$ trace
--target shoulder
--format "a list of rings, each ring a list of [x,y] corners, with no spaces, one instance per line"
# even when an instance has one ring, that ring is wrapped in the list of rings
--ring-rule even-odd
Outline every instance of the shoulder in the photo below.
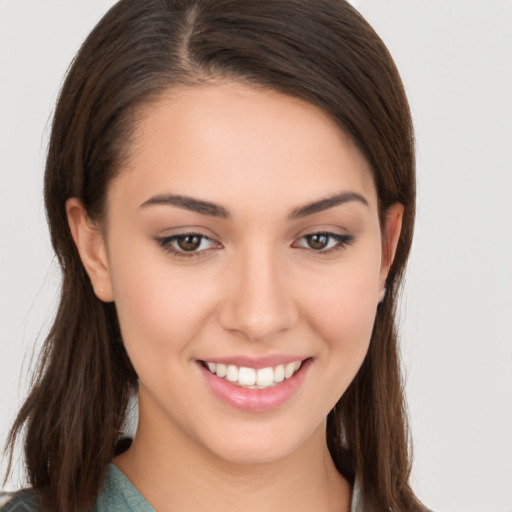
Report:
[[[35,492],[30,489],[24,489],[16,492],[8,493],[0,492],[0,512],[36,512],[40,510],[39,504]]]

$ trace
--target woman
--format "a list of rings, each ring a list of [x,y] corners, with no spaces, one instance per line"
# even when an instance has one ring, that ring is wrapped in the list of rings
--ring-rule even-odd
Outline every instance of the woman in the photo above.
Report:
[[[354,9],[340,0],[303,1],[120,0],[86,39],[69,72],[55,112],[45,177],[45,199],[53,245],[64,273],[60,306],[43,353],[40,374],[11,431],[11,446],[26,428],[25,455],[32,491],[19,492],[4,510],[27,503],[26,509],[69,511],[88,510],[263,510],[424,511],[408,484],[410,461],[394,319],[396,298],[411,242],[414,216],[414,170],[413,133],[407,102],[395,65],[380,39]],[[118,441],[130,398],[136,392],[139,400],[139,424],[132,444]]]

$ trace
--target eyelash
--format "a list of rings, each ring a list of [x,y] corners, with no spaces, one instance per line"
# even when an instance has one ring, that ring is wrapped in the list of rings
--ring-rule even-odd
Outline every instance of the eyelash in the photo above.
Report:
[[[157,243],[166,251],[178,258],[184,259],[188,259],[200,257],[215,249],[210,248],[199,250],[187,251],[173,247],[173,243],[177,243],[180,239],[182,240],[188,237],[196,237],[200,239],[200,247],[204,241],[208,241],[219,247],[221,246],[210,238],[200,233],[191,232],[165,237],[160,237],[156,238]]]
[[[299,240],[315,237],[326,237],[329,241],[327,245],[333,240],[336,242],[334,246],[330,247],[327,249],[316,250],[311,247],[306,247],[302,246],[301,248],[308,250],[312,250],[316,254],[322,255],[329,254],[332,252],[341,250],[345,249],[355,241],[355,237],[352,235],[341,234],[330,232],[324,231],[315,232],[306,234],[299,238]]]
[[[177,258],[186,259],[201,257],[213,250],[222,246],[210,238],[200,233],[191,232],[165,237],[159,237],[155,239],[159,246]],[[301,249],[310,250],[315,254],[324,255],[340,250],[345,249],[355,241],[355,237],[351,235],[340,234],[331,232],[321,231],[305,234],[297,240],[302,240],[314,237],[326,237],[328,240],[327,246],[329,246],[330,241],[334,240],[336,242],[334,246],[323,249],[316,250],[311,247],[299,246],[294,242],[293,246]],[[204,241],[208,241],[217,246],[199,250],[187,251],[174,247],[173,244],[188,237],[195,237],[200,239],[200,248]]]

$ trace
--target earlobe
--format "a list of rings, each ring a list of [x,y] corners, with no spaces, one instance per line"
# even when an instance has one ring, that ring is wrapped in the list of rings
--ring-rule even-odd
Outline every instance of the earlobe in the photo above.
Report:
[[[380,281],[381,289],[385,289],[386,279],[394,259],[401,231],[404,209],[404,205],[400,203],[395,203],[386,210],[383,229],[382,246],[382,259],[380,277]]]
[[[72,236],[85,269],[89,277],[96,296],[101,300],[105,302],[111,302],[114,300],[107,255],[103,233],[90,219],[80,199],[76,198],[69,198],[66,203],[66,209],[68,222]]]

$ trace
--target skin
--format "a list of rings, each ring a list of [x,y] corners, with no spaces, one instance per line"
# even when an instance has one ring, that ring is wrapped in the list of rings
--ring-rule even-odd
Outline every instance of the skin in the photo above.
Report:
[[[376,192],[369,165],[347,135],[337,128],[326,114],[310,104],[272,92],[232,83],[171,90],[144,110],[126,169],[113,181],[108,192],[106,218],[101,225],[92,224],[78,198],[67,201],[68,217],[73,236],[97,296],[104,301],[115,301],[126,349],[140,378],[138,431],[131,448],[114,461],[157,510],[283,511],[350,510],[351,486],[337,473],[326,446],[325,418],[354,378],[367,352],[376,310],[400,232],[403,207],[397,203],[388,210],[384,226],[380,227]],[[290,355],[311,361],[301,387],[283,405],[265,412],[249,412],[227,405],[211,391],[199,369],[197,361],[238,355],[261,356],[272,354]],[[221,205],[231,218],[220,218],[168,204],[141,205],[162,194],[178,194]],[[168,249],[178,247],[176,240],[164,247],[155,239],[193,232],[207,237],[193,256],[180,258]],[[290,213],[304,205],[344,192],[358,193],[365,201],[355,199],[300,218],[290,218]],[[330,237],[326,249],[312,248],[306,234],[326,232],[353,237],[343,246]]]

